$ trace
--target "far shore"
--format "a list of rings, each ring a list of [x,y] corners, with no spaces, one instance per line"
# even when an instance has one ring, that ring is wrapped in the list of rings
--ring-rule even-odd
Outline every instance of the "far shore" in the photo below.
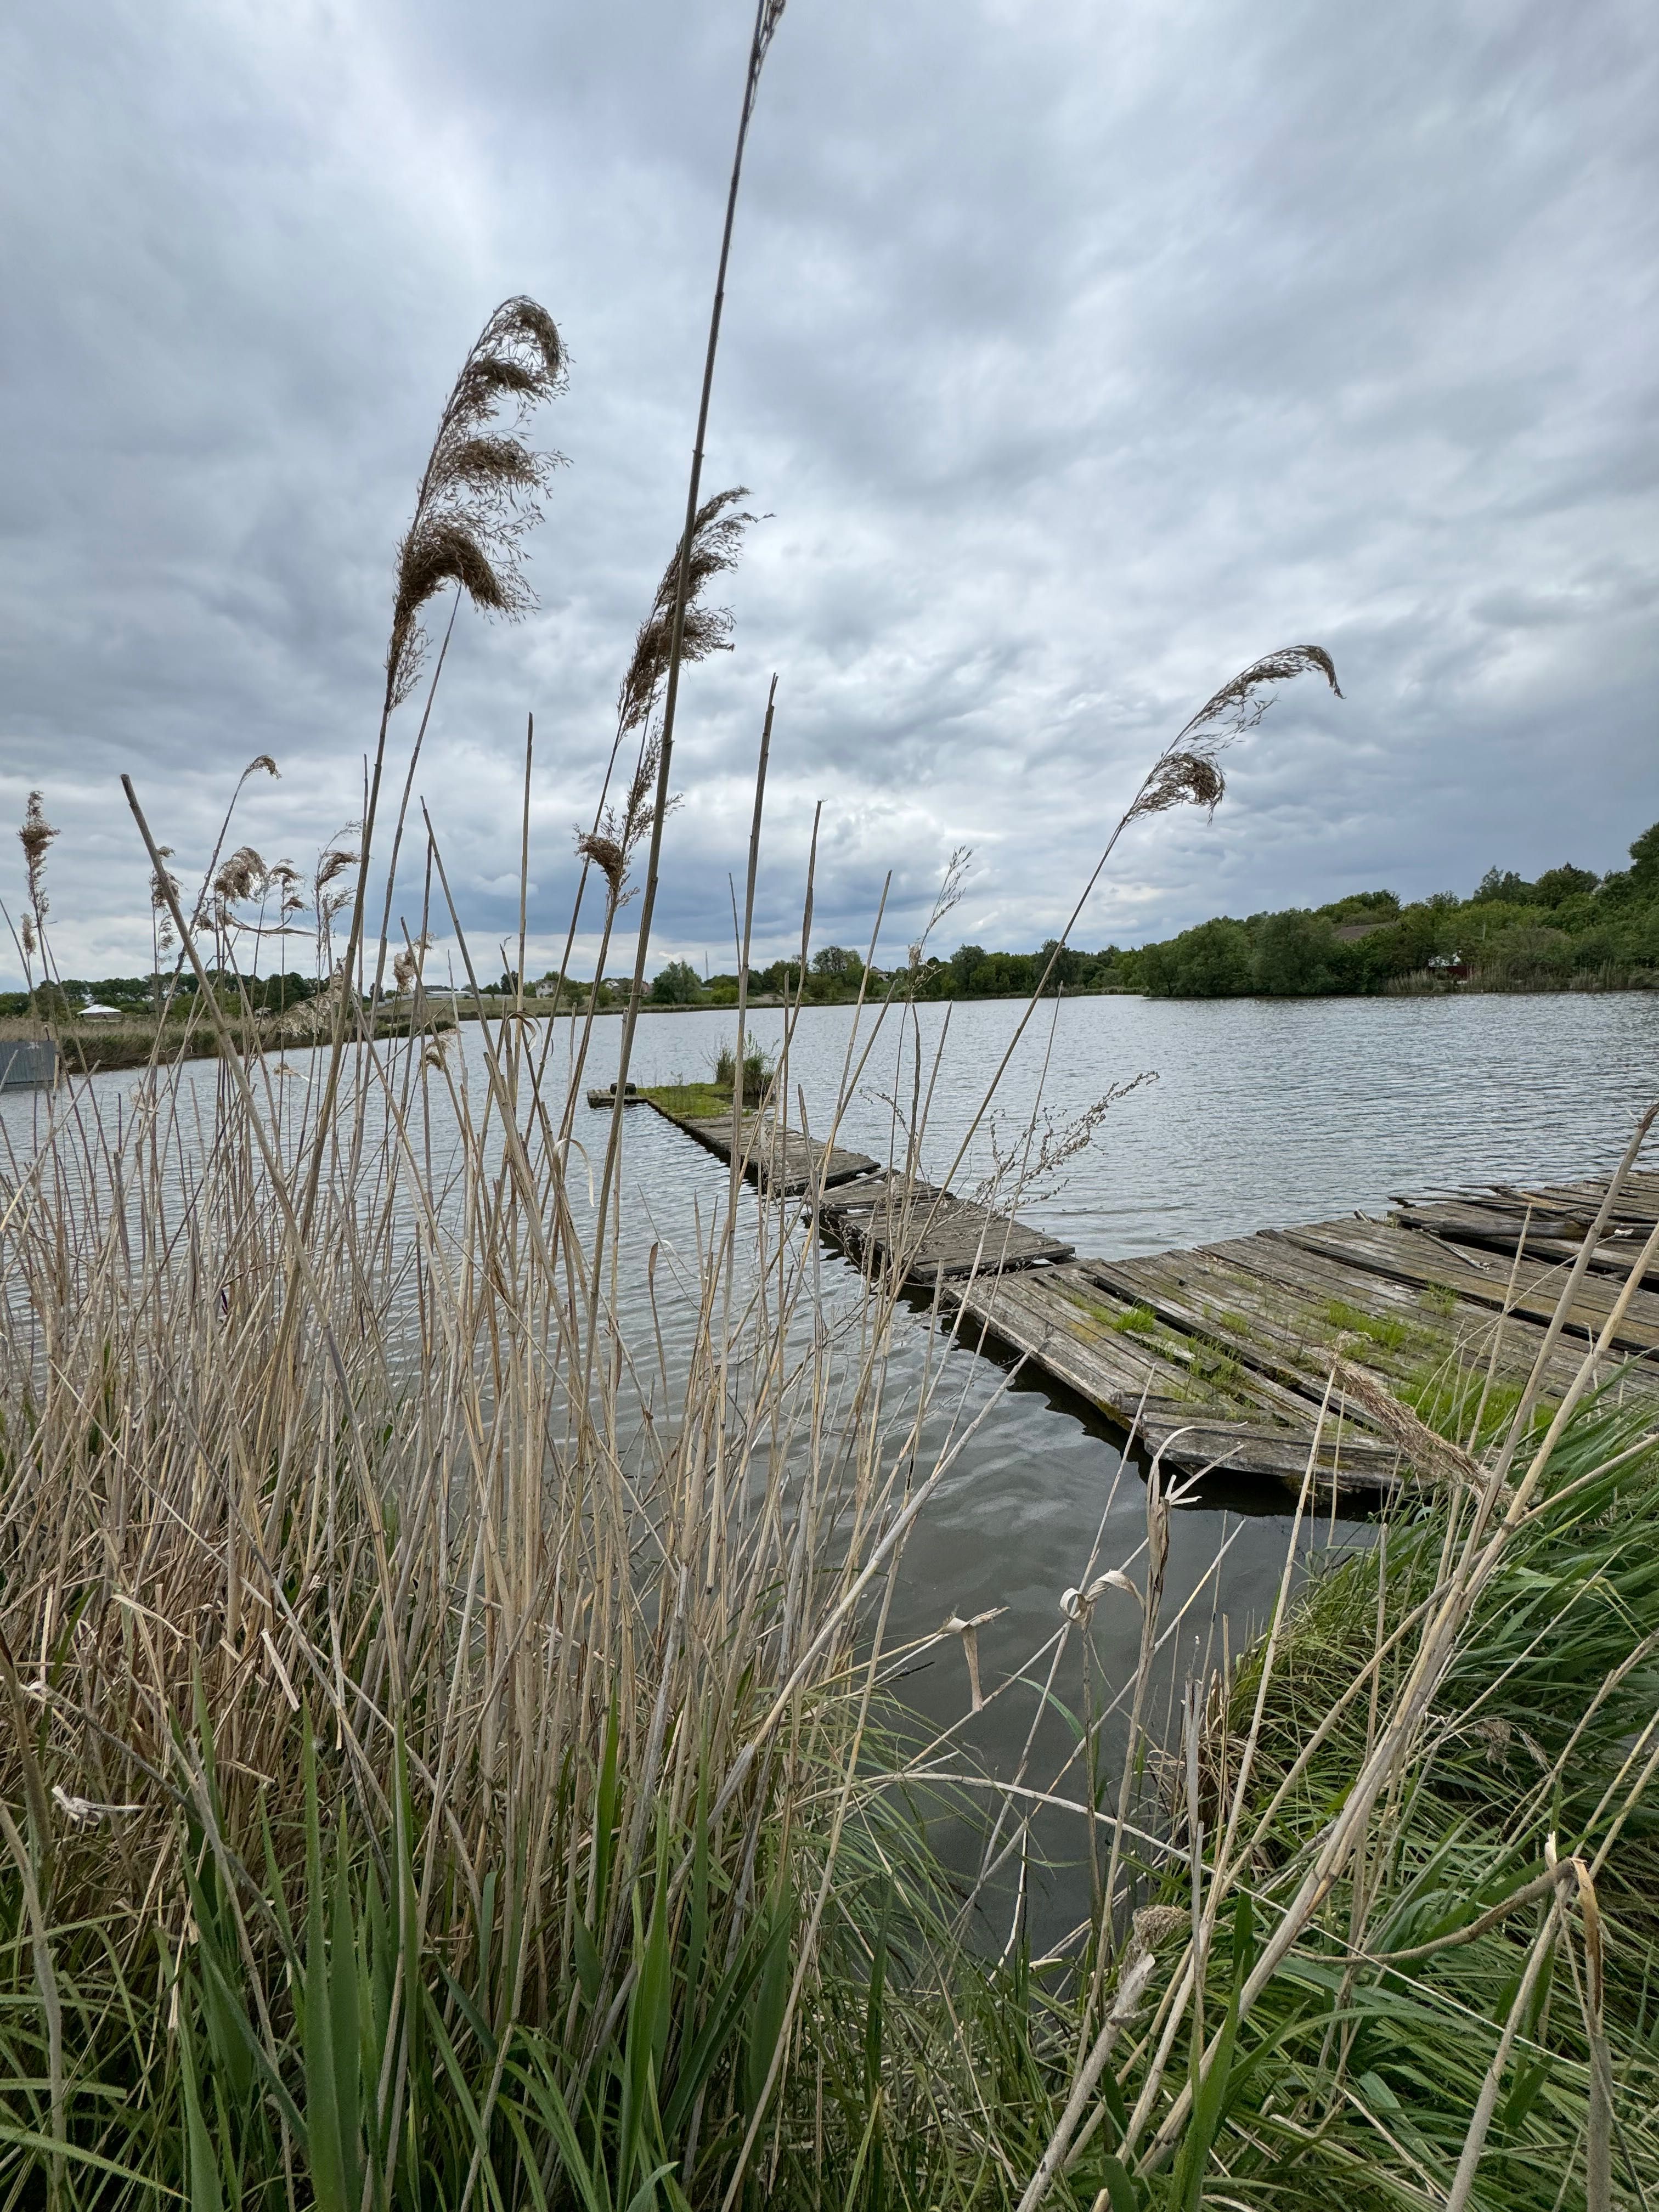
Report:
[[[20,1017],[0,1017],[0,1042],[52,1038],[58,1047],[61,1066],[70,1074],[89,1074],[147,1066],[155,1053],[154,1024],[100,1022],[47,1026]],[[1316,994],[1319,1002],[1382,997],[1534,997],[1651,995],[1655,986],[1638,982],[1609,985],[1578,981],[1503,988],[1462,981],[1402,991]],[[459,1023],[501,1021],[516,1014],[509,1001],[431,1000],[431,1029],[446,1032]],[[1175,1004],[1257,1002],[1275,1005],[1315,1003],[1313,997],[1293,1000],[1262,994],[1236,994],[1225,1000],[1108,988],[1061,993],[1067,999],[1133,998]],[[219,1045],[210,1027],[168,1023],[162,1057],[166,1064],[219,1058]],[[723,996],[691,1003],[645,1001],[640,1012],[653,1016],[736,1012],[736,1001]],[[257,1056],[313,1050],[328,1042],[327,1036],[290,1033],[260,1036],[254,1042]],[[525,1016],[531,1020],[586,1018],[589,1009],[582,1003],[554,1005],[532,999],[526,1000]],[[385,1006],[377,1024],[377,1036],[387,1042],[410,1034],[407,1006]],[[956,1005],[1024,1003],[1025,993],[986,993],[963,998],[931,997],[917,1003]],[[748,1013],[787,1011],[793,1002],[777,994],[763,994],[747,1000]],[[826,1011],[856,1005],[855,994],[806,999],[804,1011]],[[614,1004],[592,1010],[597,1020],[620,1018],[626,1007]],[[884,994],[870,992],[863,1001],[867,1008],[880,1004]]]

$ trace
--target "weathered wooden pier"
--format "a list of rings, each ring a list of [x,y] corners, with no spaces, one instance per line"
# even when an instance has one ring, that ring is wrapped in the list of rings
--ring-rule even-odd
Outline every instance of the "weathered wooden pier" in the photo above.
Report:
[[[830,1146],[792,1127],[780,1132],[769,1113],[745,1111],[739,1125],[738,1144],[746,1178],[770,1193],[793,1195],[823,1190],[868,1176],[877,1170],[877,1161],[862,1153]],[[647,1090],[639,1094],[659,1113],[726,1163],[731,1161],[734,1121],[729,1106],[723,1113],[678,1113]]]
[[[1543,1348],[1547,1328],[1607,1191],[1596,1178],[1533,1188],[1504,1186],[1395,1198],[1387,1218],[1352,1216],[1137,1258],[1091,1259],[1016,1217],[882,1168],[873,1160],[745,1114],[738,1137],[744,1173],[764,1190],[809,1198],[820,1229],[862,1267],[940,1299],[964,1345],[1010,1346],[1173,1465],[1300,1486],[1317,1435],[1321,1486],[1360,1493],[1388,1489],[1413,1471],[1353,1404],[1334,1397],[1321,1416],[1334,1360],[1369,1371],[1394,1394],[1421,1406],[1465,1395],[1512,1403]],[[1563,1393],[1610,1316],[1659,1214],[1659,1174],[1628,1178],[1543,1370],[1546,1393]],[[1615,1334],[1607,1379],[1619,1396],[1659,1404],[1659,1273],[1633,1291]],[[660,1112],[724,1160],[732,1158],[732,1115],[683,1115],[643,1093]]]

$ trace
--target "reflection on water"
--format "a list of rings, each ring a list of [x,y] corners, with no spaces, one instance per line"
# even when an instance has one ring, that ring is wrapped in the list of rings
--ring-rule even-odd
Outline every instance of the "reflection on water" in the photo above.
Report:
[[[1086,1252],[1110,1255],[1161,1249],[1384,1204],[1391,1193],[1448,1182],[1568,1176],[1609,1164],[1659,1085],[1659,999],[1623,994],[1182,1004],[1122,998],[1079,1000],[1042,1010],[1019,1042],[992,1128],[980,1132],[967,1173],[982,1172],[1034,1110],[1065,1124],[1112,1085],[1147,1069],[1158,1079],[1111,1109],[1093,1145],[1023,1210]],[[947,1356],[945,1395],[976,1428],[909,1546],[892,1627],[897,1638],[926,1635],[945,1618],[1004,1609],[979,1636],[985,1689],[1006,1681],[1060,1626],[1060,1592],[1084,1581],[1092,1552],[1106,1567],[1129,1562],[1144,1536],[1144,1486],[1088,1410],[963,1349]],[[919,1045],[932,1096],[923,1161],[945,1172],[1020,1015],[1016,1004],[930,1006],[883,1024],[840,1133],[843,1140],[885,1157],[913,1088],[906,1053]],[[726,1172],[713,1158],[645,1108],[626,1116],[624,1323],[650,1341],[645,1255],[658,1244],[657,1305],[672,1368],[684,1370],[697,1325],[694,1299],[674,1293],[675,1271],[726,1194]],[[1170,1556],[1165,1620],[1192,1601],[1170,1647],[1184,1660],[1242,1643],[1278,1584],[1289,1525],[1282,1507],[1241,1517],[1211,1503],[1177,1515]],[[649,1013],[641,1022],[632,1074],[641,1084],[705,1076],[732,1026],[730,1014]],[[805,1011],[793,1041],[790,1078],[816,1127],[836,1096],[853,1030],[850,1008]],[[954,1638],[927,1653],[904,1688],[924,1724],[958,1723],[967,1706],[966,1665]],[[1006,1771],[1017,1761],[1036,1705],[1036,1690],[1016,1685],[972,1723],[968,1741]],[[1140,1628],[1133,1600],[1109,1591],[1094,1621],[1109,1683],[1129,1674]],[[0,1097],[0,1121],[18,1157],[29,1153],[42,1102],[15,1092]],[[902,1328],[894,1379],[902,1389],[920,1376],[927,1324],[915,1316]],[[607,1081],[615,1069],[620,1022],[599,1021],[586,1080]],[[140,1080],[127,1072],[94,1078],[85,1089],[106,1118]],[[1033,1777],[1051,1774],[1067,1740],[1064,1718],[1049,1712]],[[608,1118],[582,1106],[574,1132],[598,1168]],[[823,1286],[831,1297],[857,1296],[849,1270],[827,1253]],[[483,1092],[480,1039],[469,1024],[461,1042],[475,1097]],[[191,1077],[208,1126],[216,1070],[204,1063]],[[783,1017],[758,1010],[750,1031],[775,1048]],[[573,1025],[560,1022],[549,1065],[565,1066]],[[434,1158],[450,1156],[453,1126],[429,1133]]]

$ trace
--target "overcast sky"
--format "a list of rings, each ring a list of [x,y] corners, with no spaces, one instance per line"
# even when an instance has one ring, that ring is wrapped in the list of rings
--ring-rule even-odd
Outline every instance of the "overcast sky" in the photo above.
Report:
[[[1084,918],[1083,943],[1144,942],[1217,912],[1319,903],[1356,888],[1467,891],[1486,866],[1611,866],[1657,816],[1654,369],[1659,23],[1646,0],[1383,0],[1366,8],[1230,0],[791,0],[766,71],[738,222],[705,485],[744,483],[767,516],[729,590],[737,649],[687,676],[656,945],[727,969],[766,683],[780,677],[759,926],[769,956],[795,935],[813,805],[822,799],[816,941],[862,942],[888,871],[895,957],[956,847],[974,848],[966,895],[942,942],[1028,947],[1060,922],[1150,757],[1216,684],[1267,648],[1311,640],[1334,654],[1346,698],[1297,685],[1234,755],[1224,805],[1139,825]],[[747,0],[515,0],[53,3],[0,26],[5,465],[0,471],[0,811],[14,822],[37,784],[55,823],[52,921],[64,973],[142,972],[151,964],[146,867],[117,779],[131,771],[158,835],[199,868],[239,770],[265,751],[283,771],[246,788],[236,836],[305,866],[356,813],[378,707],[393,553],[449,381],[495,302],[528,291],[557,319],[572,369],[536,434],[567,456],[531,550],[538,611],[514,628],[462,613],[419,775],[482,965],[515,925],[524,716],[536,713],[531,972],[557,957],[573,884],[572,825],[593,806],[621,668],[678,525],[744,50]],[[7,837],[0,890],[15,916],[21,857]],[[414,731],[410,708],[393,725],[396,774]]]

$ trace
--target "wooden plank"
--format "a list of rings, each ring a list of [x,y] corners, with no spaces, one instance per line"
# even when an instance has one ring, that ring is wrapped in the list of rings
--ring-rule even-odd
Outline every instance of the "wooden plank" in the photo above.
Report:
[[[1462,1201],[1400,1207],[1391,1218],[1400,1225],[1455,1243],[1466,1243],[1511,1256],[1520,1244],[1529,1257],[1571,1265],[1577,1258],[1591,1222],[1579,1223],[1560,1213],[1534,1213],[1530,1218],[1504,1204]],[[1644,1231],[1633,1224],[1610,1227],[1592,1254],[1590,1264],[1601,1272],[1626,1276],[1645,1242]]]
[[[827,1146],[792,1127],[780,1132],[769,1115],[745,1114],[739,1128],[739,1152],[744,1176],[767,1192],[791,1196],[866,1176],[878,1164],[870,1156]],[[654,1099],[648,1101],[659,1113],[727,1164],[732,1156],[732,1127],[730,1116],[696,1118],[675,1115]]]
[[[1561,1211],[1581,1212],[1587,1226],[1599,1210],[1606,1194],[1609,1178],[1603,1176],[1555,1185],[1519,1186],[1500,1184],[1491,1187],[1500,1197],[1524,1204],[1528,1200],[1558,1206]],[[1659,1176],[1637,1170],[1626,1180],[1614,1203],[1612,1219],[1653,1226],[1659,1219]]]
[[[1478,1187],[1437,1187],[1424,1192],[1389,1194],[1389,1204],[1409,1207],[1444,1204],[1493,1208],[1521,1217],[1530,1206],[1536,1221],[1546,1213],[1563,1217],[1581,1233],[1589,1229],[1606,1197],[1609,1178],[1589,1176],[1559,1183],[1514,1184],[1500,1182]],[[1615,1202],[1610,1220],[1652,1224],[1659,1219],[1659,1176],[1638,1172],[1626,1181]]]
[[[1224,1343],[1237,1359],[1316,1399],[1322,1395],[1334,1353],[1378,1374],[1391,1388],[1421,1388],[1463,1373],[1484,1377],[1491,1365],[1498,1381],[1513,1386],[1528,1379],[1545,1342],[1545,1329],[1536,1322],[1460,1298],[1425,1305],[1421,1293],[1389,1279],[1307,1254],[1263,1237],[1115,1263],[1083,1261],[1092,1278],[1148,1306],[1162,1321]],[[1542,1383],[1547,1395],[1562,1396],[1576,1377],[1583,1356],[1583,1340],[1558,1341],[1546,1364]],[[1659,1367],[1614,1358],[1607,1376],[1618,1395],[1659,1400]]]
[[[1389,1224],[1351,1219],[1261,1233],[1306,1251],[1422,1288],[1440,1288],[1474,1302],[1501,1309],[1505,1302],[1511,1266]],[[1548,1324],[1567,1279],[1565,1267],[1546,1267],[1523,1261],[1516,1271],[1513,1310],[1528,1318]],[[1638,1290],[1614,1340],[1622,1348],[1642,1352],[1659,1350],[1659,1295]],[[1608,1317],[1620,1292],[1604,1278],[1589,1274],[1582,1280],[1569,1311],[1569,1322],[1587,1333],[1597,1332]]]
[[[1462,1198],[1399,1205],[1391,1218],[1401,1225],[1462,1242],[1495,1247],[1512,1255],[1523,1230],[1529,1246],[1548,1246],[1547,1258],[1575,1257],[1590,1224],[1562,1212],[1534,1209],[1528,1220],[1523,1209],[1507,1203]]]
[[[1524,1232],[1527,1255],[1543,1261],[1575,1261],[1606,1197],[1608,1179],[1585,1178],[1569,1184],[1524,1188],[1504,1184],[1419,1197],[1395,1194],[1391,1200],[1398,1223],[1449,1240],[1495,1249],[1512,1256]],[[1625,1279],[1659,1218],[1659,1178],[1650,1178],[1636,1191],[1623,1188],[1589,1264],[1599,1272]],[[1659,1267],[1645,1271],[1644,1285],[1659,1290]]]
[[[925,1286],[976,1273],[994,1274],[1067,1261],[1074,1248],[1012,1217],[946,1193],[922,1181],[890,1171],[867,1176],[826,1195],[818,1208],[821,1225],[854,1256],[884,1272],[896,1272],[906,1282]]]
[[[1152,1449],[1164,1447],[1171,1463],[1192,1471],[1220,1461],[1230,1472],[1300,1484],[1313,1441],[1315,1411],[1305,1400],[1222,1358],[1204,1371],[1208,1349],[1168,1330],[1146,1334],[1120,1326],[1133,1307],[1108,1297],[1081,1264],[1056,1266],[971,1284],[948,1294],[959,1309],[958,1340],[973,1341],[973,1322],[1065,1383],[1125,1430],[1136,1425]],[[1332,1420],[1318,1458],[1321,1479],[1342,1489],[1370,1492],[1392,1486],[1399,1458],[1394,1449]]]

